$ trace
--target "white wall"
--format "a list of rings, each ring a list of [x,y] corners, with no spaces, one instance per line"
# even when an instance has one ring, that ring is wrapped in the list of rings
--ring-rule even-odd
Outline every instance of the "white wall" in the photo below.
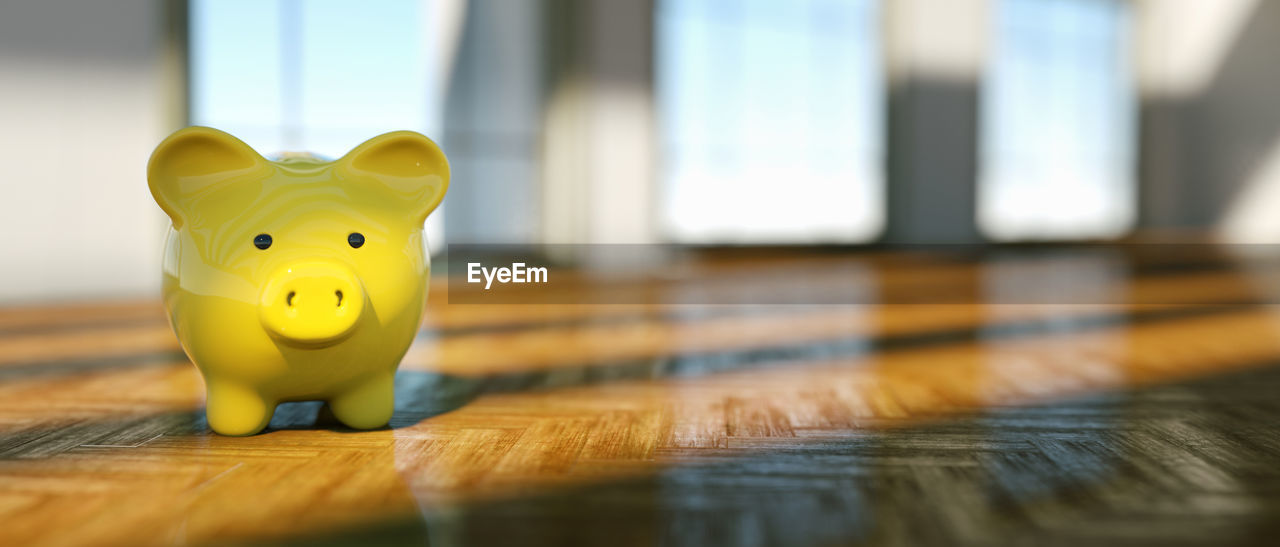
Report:
[[[653,0],[581,0],[574,2],[548,2],[548,29],[544,47],[554,50],[542,120],[542,198],[541,241],[550,243],[631,244],[656,242],[658,236],[653,201],[655,190],[655,132],[652,100]]]
[[[1216,229],[1227,241],[1274,244],[1280,241],[1280,222],[1275,212],[1280,206],[1280,65],[1274,60],[1280,48],[1280,3],[1260,0],[1146,0],[1139,4],[1143,21],[1141,58],[1143,99],[1143,171],[1145,224],[1151,228],[1205,231]]]
[[[178,127],[181,98],[174,55],[166,46],[166,14],[162,0],[114,0],[110,2],[43,0],[0,4],[0,184],[0,230],[4,243],[0,256],[0,304],[78,299],[110,299],[157,295],[160,257],[165,221],[146,189],[145,168],[150,152],[169,130]]]
[[[976,243],[984,240],[975,223],[976,197],[978,114],[980,98],[979,82],[987,55],[992,0],[955,0],[941,3],[929,0],[887,0],[882,3],[885,28],[885,59],[889,82],[888,109],[886,127],[887,163],[887,217],[883,240],[893,243]]]
[[[452,175],[449,194],[442,206],[445,212],[445,231],[449,243],[529,243],[535,241],[540,216],[538,179],[542,64],[541,2],[498,0],[467,0],[456,43],[449,48],[457,55],[445,61],[453,67],[440,79],[446,87],[442,146],[449,156]]]

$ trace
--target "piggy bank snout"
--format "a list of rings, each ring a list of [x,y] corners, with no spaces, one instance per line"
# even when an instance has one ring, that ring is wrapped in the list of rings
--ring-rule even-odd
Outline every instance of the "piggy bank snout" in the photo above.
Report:
[[[259,308],[261,322],[271,336],[286,343],[308,347],[331,345],[344,339],[353,332],[364,310],[365,296],[359,279],[349,267],[333,262],[312,261],[296,263],[280,268],[269,277],[261,293]]]

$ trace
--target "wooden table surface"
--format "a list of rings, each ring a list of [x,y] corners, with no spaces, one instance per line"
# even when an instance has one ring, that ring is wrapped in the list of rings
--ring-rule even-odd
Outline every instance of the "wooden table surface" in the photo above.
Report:
[[[1141,298],[1118,302],[835,303],[828,305],[677,304],[549,305],[448,304],[444,281],[433,282],[425,323],[397,378],[397,409],[390,428],[359,433],[341,428],[318,403],[283,404],[266,433],[241,439],[213,435],[203,419],[203,382],[181,351],[156,301],[0,309],[0,544],[474,544],[829,544],[1252,543],[1273,542],[1280,525],[1280,313],[1255,271],[1216,262],[1181,268],[1101,267],[1103,280]],[[857,265],[887,286],[913,279],[930,286],[958,279],[1001,280],[1018,261],[893,262],[853,253],[759,261],[711,261],[713,278],[754,288],[761,279],[814,284],[835,265]],[[1071,275],[1087,275],[1097,264],[1066,258]]]

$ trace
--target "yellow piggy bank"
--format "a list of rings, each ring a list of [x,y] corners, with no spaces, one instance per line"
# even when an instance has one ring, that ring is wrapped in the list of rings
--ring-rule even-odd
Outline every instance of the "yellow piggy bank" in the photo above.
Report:
[[[420,327],[430,266],[423,233],[424,220],[446,194],[449,166],[441,150],[427,137],[408,131],[388,133],[369,140],[334,162],[299,156],[271,162],[228,133],[194,126],[174,133],[157,147],[147,167],[151,194],[171,220],[163,267],[163,293],[168,317],[186,353],[204,376],[207,389],[207,415],[210,428],[223,435],[251,435],[264,429],[281,401],[324,400],[341,423],[360,430],[385,426],[392,415],[394,373]]]

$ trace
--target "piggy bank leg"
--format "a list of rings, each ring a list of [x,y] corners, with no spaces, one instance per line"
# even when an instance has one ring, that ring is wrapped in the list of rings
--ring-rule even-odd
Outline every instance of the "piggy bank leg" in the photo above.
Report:
[[[211,429],[220,434],[230,436],[245,436],[257,433],[266,427],[272,416],[276,405],[267,401],[260,395],[254,391],[244,387],[232,384],[209,385],[207,401],[207,418]]]
[[[392,415],[394,406],[394,375],[389,373],[378,374],[338,395],[328,401],[330,408],[337,419],[347,426],[356,429],[371,429],[383,427],[388,423]]]

